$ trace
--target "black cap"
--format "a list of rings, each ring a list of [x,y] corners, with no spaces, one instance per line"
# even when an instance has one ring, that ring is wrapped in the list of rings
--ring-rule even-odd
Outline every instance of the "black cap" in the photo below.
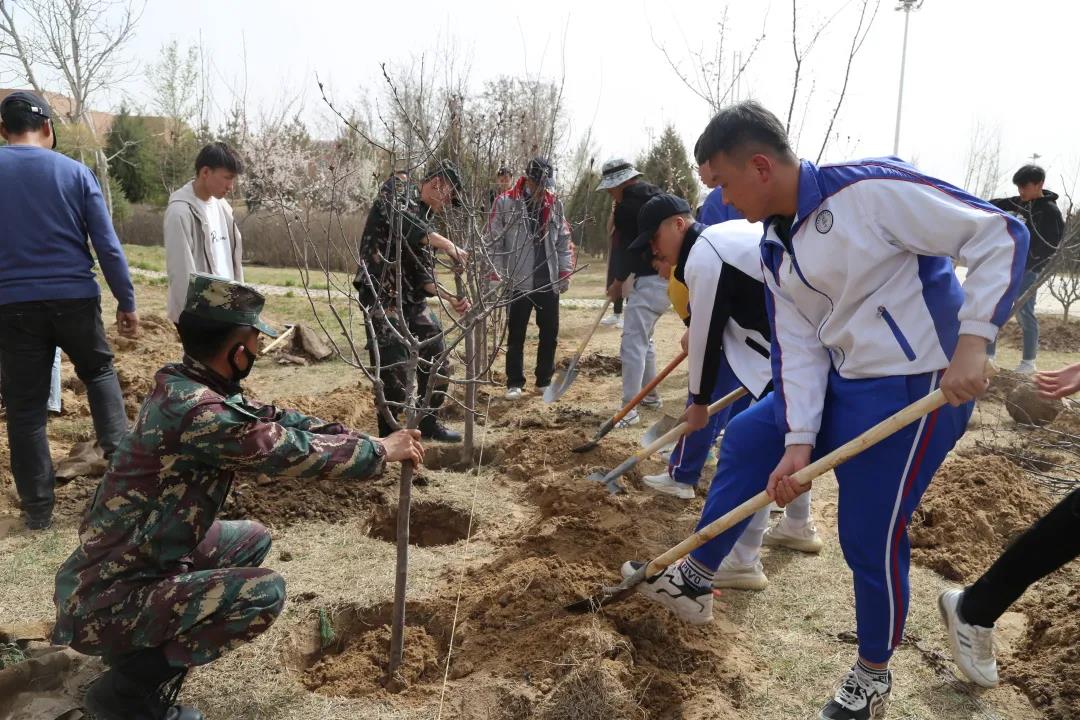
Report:
[[[553,184],[554,169],[550,161],[542,157],[535,157],[528,162],[525,172],[526,177],[544,187],[549,186]]]
[[[4,120],[5,124],[11,124],[9,118],[11,113],[16,112],[30,113],[51,120],[54,116],[51,108],[45,99],[32,91],[18,90],[7,95],[0,104],[0,119]],[[55,149],[56,143],[55,124],[53,128],[53,146]]]
[[[512,176],[513,173],[509,167],[505,166],[500,166],[497,172],[497,176]]]
[[[669,194],[660,194],[653,197],[644,204],[639,211],[637,219],[639,234],[629,246],[628,250],[642,250],[648,247],[651,240],[664,220],[676,215],[691,214],[692,210],[685,200],[677,196]]]
[[[436,162],[426,177],[425,181],[437,177],[442,177],[448,180],[455,190],[451,205],[458,207],[463,204],[462,197],[465,191],[465,185],[462,174],[457,165],[450,160],[446,159]]]

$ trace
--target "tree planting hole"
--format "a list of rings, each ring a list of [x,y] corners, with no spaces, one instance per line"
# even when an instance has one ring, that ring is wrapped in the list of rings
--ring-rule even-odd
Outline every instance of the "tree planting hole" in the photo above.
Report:
[[[469,518],[465,513],[448,505],[434,502],[417,502],[412,505],[409,520],[409,544],[422,547],[449,545],[465,539],[469,531]],[[373,518],[368,535],[373,538],[393,543],[397,543],[398,510],[394,507],[382,511]]]

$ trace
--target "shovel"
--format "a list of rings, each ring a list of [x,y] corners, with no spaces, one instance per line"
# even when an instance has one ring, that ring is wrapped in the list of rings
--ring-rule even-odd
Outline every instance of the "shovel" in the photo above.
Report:
[[[687,422],[682,422],[645,448],[640,450],[614,469],[606,473],[600,470],[590,474],[587,478],[592,481],[606,483],[610,494],[617,494],[623,490],[622,486],[617,482],[619,478],[634,467],[642,460],[648,457],[665,445],[676,440],[687,431]],[[748,392],[745,388],[740,387],[708,406],[708,415],[710,416],[733,403]]]
[[[643,566],[616,586],[602,588],[599,594],[574,602],[564,608],[573,613],[591,612],[627,598],[643,580],[656,574],[772,502],[766,492],[762,491]],[[801,484],[805,484],[944,405],[946,401],[942,391],[938,389],[867,430],[858,436],[792,475]]]
[[[556,402],[570,387],[577,375],[577,365],[587,345],[606,313],[611,301],[609,297],[605,302],[595,321],[580,343],[575,354],[565,370],[558,371],[552,381],[545,390],[543,397],[544,401],[549,404]]]
[[[261,350],[261,354],[267,354],[281,346],[286,342],[290,340],[296,331],[296,325],[287,325],[287,329],[279,335],[280,336],[267,346]]]
[[[650,393],[687,357],[687,353],[683,351],[678,355],[615,415],[604,423],[591,440],[582,445],[572,448],[572,452],[579,453],[585,452],[596,447],[598,443],[606,434]]]
[[[639,444],[643,447],[647,447],[666,434],[680,423],[679,418],[665,414],[649,427],[639,440]],[[658,449],[662,451],[670,450],[674,445],[676,441],[672,441]]]

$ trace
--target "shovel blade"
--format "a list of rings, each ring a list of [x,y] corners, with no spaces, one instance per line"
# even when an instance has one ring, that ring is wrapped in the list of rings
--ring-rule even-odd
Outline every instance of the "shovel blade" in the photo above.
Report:
[[[639,440],[641,447],[648,447],[655,441],[678,425],[680,420],[665,414],[648,428]],[[674,441],[660,450],[665,452],[675,446]]]
[[[581,614],[591,612],[596,612],[603,607],[611,605],[621,601],[632,595],[637,585],[645,579],[645,564],[632,575],[624,579],[620,584],[610,587],[605,587],[597,594],[574,602],[563,607],[568,613]]]
[[[586,479],[595,482],[603,482],[605,483],[618,477],[617,476],[613,477],[611,471],[606,472],[602,470],[591,472]]]
[[[604,471],[595,471],[587,476],[587,480],[606,484],[608,490],[610,494],[615,495],[624,492],[624,489],[618,481],[622,474],[616,470],[605,473]]]
[[[575,365],[564,370],[559,371],[545,390],[543,398],[546,403],[550,404],[559,400],[572,384],[576,378],[577,374],[577,369]]]
[[[594,438],[583,444],[573,448],[571,451],[575,453],[583,453],[593,449],[598,446],[598,438]]]

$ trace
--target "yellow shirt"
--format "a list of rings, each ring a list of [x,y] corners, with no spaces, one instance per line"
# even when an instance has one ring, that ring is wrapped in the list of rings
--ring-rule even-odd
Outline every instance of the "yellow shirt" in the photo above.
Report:
[[[689,301],[689,292],[687,286],[677,280],[673,275],[669,278],[668,287],[668,295],[676,312],[685,323],[690,316]]]

